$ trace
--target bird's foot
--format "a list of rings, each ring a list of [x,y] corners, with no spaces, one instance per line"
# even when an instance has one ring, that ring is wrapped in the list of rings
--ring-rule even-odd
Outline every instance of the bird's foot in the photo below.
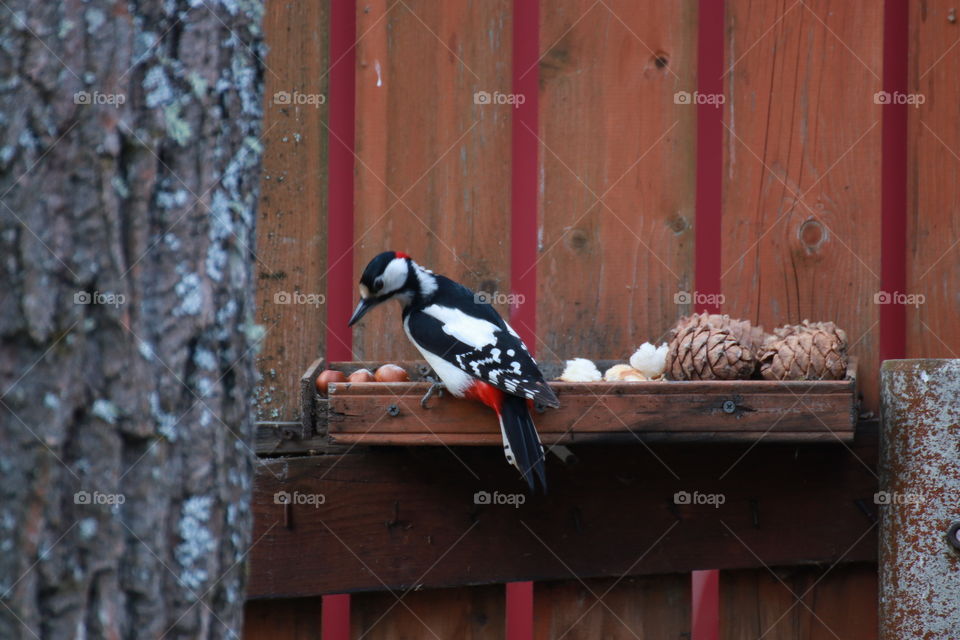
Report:
[[[444,389],[445,388],[442,382],[432,381],[431,385],[420,401],[420,404],[423,409],[428,409],[429,400],[435,395],[441,396]]]

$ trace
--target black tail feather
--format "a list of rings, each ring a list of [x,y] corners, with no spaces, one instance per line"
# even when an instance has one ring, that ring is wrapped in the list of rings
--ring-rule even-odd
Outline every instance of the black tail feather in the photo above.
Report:
[[[535,492],[535,477],[538,481],[545,495],[547,488],[543,449],[529,410],[528,404],[525,399],[510,395],[505,395],[501,408],[501,417],[504,434],[517,466],[528,485],[531,492]]]

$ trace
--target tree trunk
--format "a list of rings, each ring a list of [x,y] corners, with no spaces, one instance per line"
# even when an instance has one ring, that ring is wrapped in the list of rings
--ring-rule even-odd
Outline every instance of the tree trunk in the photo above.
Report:
[[[244,591],[244,559],[249,548],[254,358],[261,331],[253,322],[253,235],[257,197],[262,86],[261,4],[259,0],[67,1],[6,0],[0,11],[0,482],[0,638],[216,638],[239,635]]]

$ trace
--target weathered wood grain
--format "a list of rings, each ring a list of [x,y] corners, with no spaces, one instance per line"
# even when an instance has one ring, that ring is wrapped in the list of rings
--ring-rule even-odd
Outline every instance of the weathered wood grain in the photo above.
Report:
[[[322,598],[317,597],[271,600],[262,600],[248,601],[245,606],[243,640],[322,640],[321,618],[322,606]]]
[[[862,0],[840,4],[818,0],[806,3],[727,0],[725,148],[722,251],[724,312],[765,325],[766,329],[803,320],[834,320],[849,333],[853,353],[860,356],[865,408],[877,409],[878,306],[873,302],[880,285],[880,196],[881,106],[874,103],[874,94],[881,89],[882,5]]]
[[[558,359],[576,356],[603,358],[624,357],[644,341],[658,339],[690,305],[675,305],[674,295],[692,287],[696,107],[674,102],[674,94],[695,88],[696,2],[687,1],[663,3],[650,1],[594,3],[590,0],[542,2],[540,85],[541,187],[537,309],[538,354]]]
[[[676,639],[689,637],[691,614],[690,574],[670,574],[655,576],[577,580],[538,583],[535,587],[535,639],[550,640],[561,637],[572,640],[591,640],[597,638],[612,640],[643,638]]]
[[[741,640],[760,637],[771,640],[794,640],[801,637],[807,640],[872,640],[878,637],[877,600],[877,568],[875,564],[858,563],[830,568],[803,567],[775,568],[771,571],[766,568],[720,572],[721,640]]]
[[[355,213],[355,274],[359,274],[373,256],[385,250],[404,251],[426,267],[450,277],[477,291],[509,293],[510,139],[511,105],[477,104],[474,98],[477,91],[510,93],[511,4],[506,0],[473,3],[459,0],[437,4],[419,0],[402,2],[378,1],[358,3],[357,102]],[[418,354],[403,335],[397,306],[392,304],[369,315],[355,328],[354,352],[361,358],[415,358]]]
[[[575,441],[578,434],[666,432],[690,433],[699,431],[752,433],[754,439],[768,432],[830,432],[852,439],[855,422],[852,385],[848,386],[845,393],[819,393],[807,390],[804,394],[781,392],[752,394],[734,387],[725,392],[715,390],[708,393],[661,393],[656,387],[672,383],[568,383],[566,388],[554,383],[562,408],[535,415],[538,431],[547,443],[555,436],[570,435]],[[377,436],[392,434],[437,434],[441,439],[445,434],[501,436],[493,412],[477,403],[449,397],[432,399],[428,409],[420,407],[420,399],[429,386],[425,383],[344,383],[331,386],[326,431],[336,443],[344,434],[362,435],[368,443],[376,443]],[[725,403],[733,403],[732,412],[725,411]]]
[[[405,593],[399,590],[395,596],[390,593],[372,593],[354,594],[351,598],[352,637],[374,640],[403,640],[417,638],[429,638],[475,640],[494,640],[504,637],[505,623],[505,608],[504,589],[501,584],[453,589],[435,589]],[[403,597],[399,603],[396,597]]]
[[[769,445],[599,446],[581,445],[573,449],[580,462],[567,468],[551,456],[547,461],[550,495],[527,497],[519,509],[505,504],[475,504],[476,491],[521,492],[522,482],[497,449],[412,447],[368,450],[365,454],[277,459],[258,468],[254,499],[255,527],[249,590],[252,597],[285,597],[423,585],[427,587],[458,586],[528,579],[568,579],[572,572],[584,578],[683,572],[703,567],[734,568],[812,563],[871,561],[877,556],[875,531],[864,536],[875,514],[872,498],[876,490],[876,438],[864,432],[850,450],[842,445]],[[724,505],[674,504],[675,493],[724,494]],[[324,496],[323,504],[278,505],[273,498],[277,491]]]
[[[262,378],[257,401],[258,418],[266,420],[296,420],[300,415],[298,380],[309,363],[323,353],[326,334],[323,298],[326,293],[327,134],[326,130],[329,9],[327,3],[270,3],[264,17],[264,32],[269,45],[264,106],[263,143],[264,148],[256,247],[257,299],[257,321],[267,329],[258,358]]]
[[[907,357],[960,358],[960,325],[957,321],[958,303],[957,291],[960,287],[960,183],[957,178],[960,167],[960,121],[958,111],[960,100],[960,50],[955,45],[960,33],[956,19],[957,5],[939,0],[910,4],[910,31],[909,84],[911,92],[923,98],[923,103],[908,111],[908,227],[907,294],[925,297],[907,306]]]

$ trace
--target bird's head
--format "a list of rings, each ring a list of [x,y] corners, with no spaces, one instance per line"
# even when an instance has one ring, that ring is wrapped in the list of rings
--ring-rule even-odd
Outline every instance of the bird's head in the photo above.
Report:
[[[408,255],[402,252],[388,251],[379,254],[370,261],[364,270],[359,283],[360,301],[348,323],[351,326],[357,322],[372,308],[388,300],[395,298],[407,305],[421,290],[422,278],[417,271],[428,272],[414,263]]]

